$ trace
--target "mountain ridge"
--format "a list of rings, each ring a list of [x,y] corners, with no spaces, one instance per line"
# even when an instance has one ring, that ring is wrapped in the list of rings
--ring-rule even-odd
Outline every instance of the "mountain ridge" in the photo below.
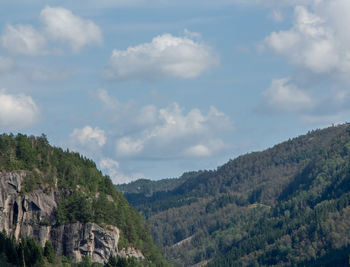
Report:
[[[306,134],[286,141],[260,152],[255,152],[240,156],[211,171],[204,171],[187,179],[171,190],[167,191],[158,191],[150,196],[140,192],[129,193],[126,185],[123,186],[124,194],[129,201],[143,213],[152,229],[154,239],[168,259],[176,265],[190,266],[203,261],[209,261],[208,266],[285,266],[307,262],[315,262],[329,251],[335,251],[348,244],[348,236],[335,238],[331,243],[331,235],[338,235],[341,230],[329,230],[330,234],[325,232],[325,225],[334,223],[332,216],[338,216],[340,222],[344,212],[348,206],[350,186],[349,170],[350,124],[344,124],[312,131]],[[181,247],[173,245],[191,236],[192,240]],[[306,256],[301,247],[311,252]],[[305,223],[309,219],[313,229]],[[305,245],[300,245],[300,239],[304,239]],[[317,237],[310,237],[311,233]],[[306,235],[302,238],[297,235]],[[322,211],[323,216],[318,215]],[[280,226],[283,230],[279,231]]]
[[[8,245],[0,245],[0,254],[7,250],[18,257],[8,257],[5,252],[5,261],[12,259],[9,263],[15,265],[42,266],[46,264],[43,249],[48,241],[51,246],[51,250],[63,265],[67,266],[63,261],[74,266],[85,259],[102,264],[93,266],[117,266],[123,262],[124,266],[164,266],[168,265],[154,245],[148,230],[138,212],[130,206],[122,194],[116,191],[109,177],[103,175],[96,167],[94,162],[74,152],[64,151],[60,148],[50,146],[45,135],[38,137],[28,136],[21,134],[13,135],[1,134],[0,139],[0,231],[3,231],[0,240]],[[28,241],[36,251],[31,251],[30,247],[22,247]],[[29,256],[35,252],[35,257]],[[92,266],[92,263],[84,266]]]

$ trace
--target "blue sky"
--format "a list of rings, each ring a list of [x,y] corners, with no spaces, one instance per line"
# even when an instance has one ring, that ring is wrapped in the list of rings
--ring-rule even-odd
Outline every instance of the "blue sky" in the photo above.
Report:
[[[0,2],[0,131],[5,132],[19,132],[36,135],[46,134],[51,144],[79,152],[94,160],[103,172],[110,175],[115,183],[128,182],[141,177],[156,179],[179,176],[185,171],[214,168],[242,154],[263,149],[313,129],[346,122],[349,114],[350,33],[347,26],[350,22],[350,2],[343,0],[313,0],[308,1],[288,0],[218,0],[214,1],[184,0],[175,1],[161,0],[43,1],[5,0]]]

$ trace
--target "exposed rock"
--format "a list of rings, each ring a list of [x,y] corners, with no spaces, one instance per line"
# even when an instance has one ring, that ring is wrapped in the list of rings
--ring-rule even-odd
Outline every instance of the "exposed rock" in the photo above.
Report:
[[[129,247],[127,248],[125,248],[121,249],[119,253],[118,252],[118,256],[127,258],[130,257],[134,257],[138,259],[144,259],[144,257],[142,253],[138,250],[134,249],[136,248]]]
[[[91,223],[76,223],[72,224],[67,224],[52,228],[50,233],[52,242],[55,250],[58,255],[73,255],[79,262],[83,256],[90,256],[94,262],[107,262],[110,256],[117,256],[118,251],[119,229],[114,226],[107,226],[112,230],[106,230],[95,224]]]
[[[129,248],[118,251],[118,243],[120,235],[120,230],[116,227],[111,225],[107,225],[103,228],[93,223],[76,223],[61,225],[56,225],[55,210],[57,207],[57,201],[59,197],[59,193],[53,189],[38,190],[25,194],[21,193],[21,184],[26,175],[25,171],[17,171],[13,172],[0,173],[0,231],[4,230],[9,236],[13,236],[17,239],[24,237],[33,236],[43,247],[47,240],[51,239],[56,255],[74,256],[79,262],[85,254],[91,256],[92,261],[104,263],[107,262],[110,256],[134,257],[143,259],[144,257],[141,252],[133,248]]]

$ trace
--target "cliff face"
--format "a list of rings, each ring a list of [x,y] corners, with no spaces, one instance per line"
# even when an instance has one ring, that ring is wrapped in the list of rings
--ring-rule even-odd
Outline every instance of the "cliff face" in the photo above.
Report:
[[[76,260],[80,261],[83,256],[87,255],[91,257],[93,261],[103,263],[107,262],[110,256],[117,256],[126,257],[131,256],[139,258],[144,258],[141,252],[131,248],[125,248],[118,252],[118,243],[120,235],[120,230],[116,227],[111,225],[107,225],[103,228],[96,224],[92,223],[74,223],[62,225],[56,225],[55,211],[57,207],[57,203],[59,196],[59,192],[53,189],[37,190],[30,193],[23,194],[21,188],[22,182],[26,175],[25,171],[17,171],[13,172],[6,172],[0,173],[0,231],[5,231],[9,236],[13,236],[17,239],[30,236],[35,238],[43,247],[47,239],[51,241],[57,255],[73,256]]]

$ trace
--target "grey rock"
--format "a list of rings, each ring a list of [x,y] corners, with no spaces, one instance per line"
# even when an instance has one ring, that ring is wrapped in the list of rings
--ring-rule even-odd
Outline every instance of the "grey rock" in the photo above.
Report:
[[[116,226],[110,225],[105,225],[102,227],[93,223],[80,223],[80,222],[62,225],[56,225],[55,211],[57,207],[57,203],[59,196],[59,192],[53,188],[46,188],[45,191],[39,190],[24,194],[20,191],[23,180],[27,176],[26,171],[0,172],[0,231],[5,231],[8,236],[14,236],[17,240],[29,236],[34,237],[43,247],[48,239],[52,242],[56,255],[73,256],[77,261],[81,261],[83,256],[90,256],[94,262],[98,262],[103,263],[107,262],[110,256],[133,257],[144,259],[142,253],[134,248],[125,248],[118,252],[118,244],[120,235],[120,231]]]

